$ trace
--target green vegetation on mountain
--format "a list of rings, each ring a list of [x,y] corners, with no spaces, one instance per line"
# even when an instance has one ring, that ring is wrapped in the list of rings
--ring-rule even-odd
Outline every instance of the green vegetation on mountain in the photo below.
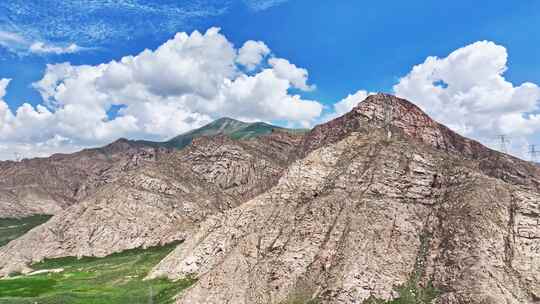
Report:
[[[415,285],[409,281],[405,285],[395,288],[399,295],[399,297],[395,299],[391,300],[383,300],[372,297],[369,298],[362,303],[367,304],[430,304],[440,295],[440,291],[434,287],[431,283],[427,286],[423,288]]]
[[[232,133],[228,135],[234,139],[247,139],[272,133],[275,129],[283,132],[287,132],[295,134],[301,134],[306,133],[309,129],[292,129],[279,127],[265,123],[261,122],[257,122],[255,123],[249,124],[245,127]]]
[[[24,276],[15,274],[10,278],[0,280],[0,304],[50,304],[91,304],[114,303],[144,304],[149,303],[159,304],[173,303],[173,297],[194,283],[193,279],[180,280],[175,282],[165,279],[144,280],[150,269],[175,248],[176,244],[172,244],[165,246],[146,249],[137,249],[129,250],[102,258],[94,258],[88,257],[80,259],[70,257],[47,260],[31,266],[38,274]],[[54,270],[62,271],[55,274]],[[39,273],[40,270],[49,272]]]
[[[420,237],[420,248],[416,259],[414,271],[411,275],[408,281],[404,284],[395,288],[396,292],[400,295],[396,299],[388,300],[384,300],[371,297],[364,301],[363,304],[431,304],[440,295],[441,291],[435,287],[430,280],[426,286],[420,286],[420,280],[425,274],[425,268],[429,246],[431,239],[431,234],[424,232]]]
[[[293,129],[285,128],[261,122],[247,123],[229,118],[222,118],[200,128],[188,132],[175,137],[168,141],[164,142],[137,141],[148,145],[161,146],[171,148],[182,149],[191,143],[194,138],[205,136],[226,135],[238,140],[243,140],[251,138],[270,134],[275,130],[286,132],[302,134],[308,131],[307,129]]]
[[[51,216],[49,215],[35,215],[30,217],[18,218],[10,218],[0,219],[0,247],[4,246],[11,241],[21,236],[33,228],[42,224],[49,220]]]

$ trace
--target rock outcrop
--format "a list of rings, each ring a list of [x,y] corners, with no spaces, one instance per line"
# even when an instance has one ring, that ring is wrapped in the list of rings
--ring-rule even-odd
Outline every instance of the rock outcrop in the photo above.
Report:
[[[286,129],[263,123],[246,123],[228,118],[222,118],[202,127],[183,134],[164,142],[136,141],[120,139],[111,144],[101,148],[89,149],[71,154],[59,154],[46,158],[26,159],[20,162],[8,161],[0,162],[0,218],[20,217],[38,214],[47,214],[51,215],[59,213],[66,208],[82,201],[97,191],[101,187],[116,180],[129,171],[157,161],[161,158],[179,149],[183,149],[193,141],[202,137],[226,135],[232,138],[246,140],[269,135],[269,138],[279,139],[278,133],[286,140],[300,137],[303,130]],[[280,140],[267,142],[273,145]],[[266,148],[262,147],[258,149],[264,152]]]
[[[104,256],[127,249],[153,246],[182,240],[197,229],[199,223],[210,215],[223,212],[265,191],[277,182],[294,152],[300,137],[284,133],[276,132],[263,138],[246,141],[236,141],[224,136],[209,138],[199,138],[186,148],[164,156],[159,160],[126,172],[119,178],[102,187],[94,194],[89,196],[80,203],[63,210],[46,223],[0,249],[0,276],[16,271],[28,272],[31,263],[47,258],[70,256]]]
[[[153,270],[149,277],[166,277],[174,279],[195,275],[199,281],[176,301],[181,304],[216,303],[303,303],[316,299],[322,303],[362,303],[369,299],[390,299],[398,297],[396,286],[406,286],[414,291],[432,288],[438,291],[436,304],[492,303],[534,303],[540,300],[540,196],[538,189],[538,168],[520,160],[490,150],[473,141],[463,138],[433,121],[419,109],[407,101],[380,93],[365,100],[349,114],[316,128],[304,138],[298,153],[301,157],[289,167],[276,186],[245,203],[222,214],[210,216],[201,227]],[[389,140],[380,118],[386,102],[391,103],[395,112]]]
[[[532,187],[540,191],[540,167],[512,156],[489,149],[478,142],[464,137],[454,132],[445,126],[433,120],[418,107],[409,101],[387,94],[379,94],[370,96],[351,111],[343,116],[316,127],[306,135],[302,144],[304,154],[325,145],[342,139],[352,132],[366,131],[376,126],[385,127],[384,117],[385,113],[385,104],[390,109],[392,119],[389,124],[391,131],[399,133],[411,139],[428,145],[451,154],[457,154],[469,159],[477,160],[480,171],[485,174],[494,177],[516,184]]]
[[[20,217],[38,214],[46,214],[53,215],[93,194],[102,186],[114,181],[125,172],[140,167],[149,162],[153,162],[172,151],[171,149],[147,146],[142,144],[122,139],[102,148],[88,149],[72,154],[59,154],[46,158],[25,159],[19,162],[9,161],[0,162],[0,218],[13,217]]]

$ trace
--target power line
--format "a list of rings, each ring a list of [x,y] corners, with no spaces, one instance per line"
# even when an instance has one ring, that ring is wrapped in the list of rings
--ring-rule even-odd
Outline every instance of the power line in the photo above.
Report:
[[[529,146],[529,153],[531,162],[535,162],[536,163],[538,159],[538,156],[540,153],[539,149],[538,151],[535,144]]]
[[[500,134],[502,135],[498,135],[497,137],[499,141],[499,151],[506,154],[508,153],[507,147],[507,143],[509,143],[510,142],[507,136],[508,135]]]

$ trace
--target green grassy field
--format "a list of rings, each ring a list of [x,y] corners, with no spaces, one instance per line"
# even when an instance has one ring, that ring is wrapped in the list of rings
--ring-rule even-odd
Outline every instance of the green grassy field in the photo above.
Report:
[[[107,304],[112,303],[145,304],[149,303],[158,304],[173,303],[173,297],[194,283],[194,279],[186,279],[175,282],[165,279],[143,280],[152,267],[174,249],[177,244],[172,244],[167,246],[151,248],[146,250],[138,249],[130,250],[103,258],[89,258],[77,259],[73,257],[47,260],[32,266],[36,270],[64,268],[62,273],[47,273],[30,276],[18,276],[13,278],[0,280],[0,304],[86,304]]]
[[[18,219],[11,218],[7,219],[0,219],[0,248],[12,240],[17,238],[21,236],[33,228],[44,223],[52,217],[48,215],[37,215]]]

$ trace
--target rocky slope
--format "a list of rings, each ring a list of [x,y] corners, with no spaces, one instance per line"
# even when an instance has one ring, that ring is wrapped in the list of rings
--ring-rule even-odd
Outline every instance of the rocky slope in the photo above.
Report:
[[[224,136],[208,138],[199,138],[186,148],[164,156],[160,160],[127,172],[116,180],[102,187],[94,194],[89,196],[80,203],[72,206],[59,213],[46,223],[0,249],[0,276],[16,271],[29,272],[28,264],[47,258],[70,256],[103,256],[127,249],[153,246],[183,239],[197,228],[199,223],[209,215],[223,212],[263,192],[275,184],[293,156],[300,137],[284,133],[276,132],[268,136],[247,141],[236,141]]]
[[[271,134],[274,130],[291,134],[302,133],[302,130],[286,129],[259,122],[255,123],[247,123],[228,118],[222,118],[202,127],[178,136],[166,142],[136,141],[122,139],[102,148],[84,150],[73,154],[64,155],[60,154],[47,158],[26,159],[21,162],[5,161],[0,163],[0,218],[22,217],[37,214],[57,214],[66,208],[83,200],[90,194],[94,194],[99,188],[114,181],[130,170],[158,161],[162,157],[178,149],[182,149],[189,145],[193,140],[205,136],[227,135],[232,138],[245,140]]]
[[[410,102],[380,93],[369,98],[346,115],[316,128],[305,137],[298,154],[302,156],[288,168],[275,187],[237,207],[207,219],[196,234],[191,235],[153,270],[149,277],[168,277],[174,279],[195,275],[199,281],[179,299],[177,303],[305,303],[315,299],[323,303],[362,303],[368,300],[391,299],[399,296],[396,287],[402,286],[411,296],[432,287],[437,291],[436,303],[446,304],[471,303],[535,303],[540,301],[540,196],[538,188],[538,168],[528,163],[490,150],[473,141],[461,137],[431,119]],[[392,135],[389,139],[381,121],[385,102],[393,107]]]
[[[102,148],[84,150],[73,154],[59,154],[46,158],[26,159],[20,162],[8,161],[0,162],[0,218],[19,217],[37,214],[56,214],[68,207],[80,201],[104,185],[114,181],[125,172],[154,161],[171,152],[170,149],[148,146],[122,139]]]
[[[391,109],[393,119],[390,123],[391,129],[410,138],[451,154],[457,154],[466,158],[479,161],[479,168],[484,174],[516,184],[530,186],[540,191],[540,167],[512,156],[489,149],[478,142],[464,137],[452,131],[445,126],[433,120],[414,104],[391,95],[383,94],[379,94],[368,97],[367,102],[361,103],[350,112],[334,120],[316,127],[307,134],[302,145],[304,154],[329,143],[335,142],[343,138],[352,132],[361,130],[365,131],[375,126],[384,127],[384,108],[386,103]]]

